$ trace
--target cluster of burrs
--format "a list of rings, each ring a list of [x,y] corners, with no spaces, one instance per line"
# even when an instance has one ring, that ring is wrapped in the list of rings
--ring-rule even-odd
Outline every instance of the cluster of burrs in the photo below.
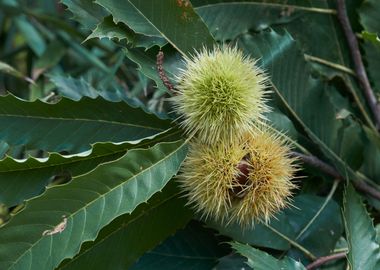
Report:
[[[180,116],[181,124],[191,138],[189,153],[182,167],[179,180],[191,205],[205,217],[228,223],[237,222],[243,227],[253,226],[256,221],[266,222],[278,211],[288,205],[295,185],[291,181],[296,170],[294,159],[289,156],[290,148],[281,135],[275,135],[269,128],[264,116],[270,109],[266,104],[268,78],[262,70],[257,67],[257,62],[246,56],[235,47],[225,46],[216,46],[212,51],[205,49],[185,59],[185,67],[178,76],[173,100],[175,110]]]

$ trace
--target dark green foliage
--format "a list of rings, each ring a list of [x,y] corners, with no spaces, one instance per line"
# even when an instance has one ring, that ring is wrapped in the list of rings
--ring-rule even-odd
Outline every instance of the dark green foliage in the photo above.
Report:
[[[380,192],[380,136],[355,73],[350,50],[336,15],[336,1],[302,0],[241,1],[237,0],[66,0],[58,1],[0,0],[0,269],[40,270],[61,269],[79,270],[84,269],[197,269],[304,269],[318,257],[344,252],[346,257],[328,263],[318,269],[345,270],[348,264],[354,269],[367,270],[380,269],[379,241],[375,228],[379,228],[380,201],[364,189],[355,189],[362,182],[371,191]],[[209,48],[222,42],[235,45],[250,57],[256,58],[270,78],[270,105],[274,109],[266,115],[275,132],[284,133],[295,151],[317,157],[335,168],[340,176],[338,182],[320,168],[298,162],[300,169],[295,180],[298,185],[291,207],[280,212],[268,224],[257,223],[254,228],[243,230],[236,224],[223,225],[207,219],[201,219],[190,210],[175,177],[187,153],[187,139],[181,130],[168,98],[173,95],[164,85],[157,70],[156,57],[161,49],[164,54],[163,70],[173,85],[180,69],[184,67],[183,58],[204,47]],[[376,0],[346,0],[349,18],[357,37],[368,76],[376,96],[380,94],[380,2]]]

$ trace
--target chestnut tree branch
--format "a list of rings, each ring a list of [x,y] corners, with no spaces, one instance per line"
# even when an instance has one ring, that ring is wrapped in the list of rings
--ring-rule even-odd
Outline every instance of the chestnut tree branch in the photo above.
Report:
[[[326,163],[315,156],[302,154],[297,152],[292,152],[292,156],[299,158],[302,162],[320,170],[321,171],[330,176],[341,181],[345,178],[332,166]],[[357,190],[358,190],[369,195],[374,198],[378,200],[380,200],[380,192],[374,188],[369,185],[365,182],[361,180],[355,180],[354,178],[353,184]]]
[[[321,257],[317,259],[313,262],[306,266],[306,269],[309,270],[316,268],[328,262],[335,260],[341,259],[346,257],[346,252],[340,252],[342,253],[338,253],[322,257]]]
[[[337,16],[340,23],[342,27],[348,43],[353,61],[357,78],[363,90],[364,95],[370,108],[372,112],[378,129],[380,128],[380,106],[377,100],[373,90],[370,85],[368,77],[366,73],[360,52],[358,42],[354,33],[351,27],[347,14],[346,9],[345,0],[337,0]]]

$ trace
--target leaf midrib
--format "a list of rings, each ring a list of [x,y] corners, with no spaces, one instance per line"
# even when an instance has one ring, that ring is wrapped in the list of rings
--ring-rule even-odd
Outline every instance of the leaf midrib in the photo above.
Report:
[[[145,16],[143,12],[141,12],[139,8],[136,7],[134,3],[129,0],[127,0],[138,12],[144,19],[160,33],[174,48],[184,56],[186,56],[186,53],[182,51],[182,50],[178,48],[177,44],[167,37],[161,30],[157,28],[153,22]]]
[[[108,124],[120,125],[125,126],[129,126],[153,130],[160,130],[160,131],[164,130],[163,128],[153,127],[128,123],[116,121],[97,119],[76,118],[71,118],[53,117],[33,116],[22,115],[8,114],[0,114],[0,120],[3,116],[8,117],[23,118],[48,120],[70,121],[93,122],[96,122]]]
[[[264,6],[265,6],[277,8],[286,8],[305,11],[309,12],[313,12],[331,14],[336,14],[336,11],[333,9],[309,7],[294,5],[290,5],[277,3],[257,2],[229,2],[223,3],[225,2],[219,2],[221,3],[208,4],[200,6],[194,7],[194,10],[196,10],[204,8],[208,8],[218,6],[240,5]]]

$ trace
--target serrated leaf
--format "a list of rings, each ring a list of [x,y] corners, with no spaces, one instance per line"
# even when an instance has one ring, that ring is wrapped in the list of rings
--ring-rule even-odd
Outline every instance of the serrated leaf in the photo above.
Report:
[[[52,74],[48,76],[50,80],[57,88],[58,94],[76,101],[79,101],[83,97],[89,97],[93,99],[99,96],[99,92],[86,81],[82,78],[79,79],[73,78],[69,76],[67,77],[63,75],[56,74]],[[120,101],[120,99],[116,101]]]
[[[101,38],[115,39],[119,41],[125,39],[129,41],[133,41],[134,37],[133,35],[134,35],[133,31],[130,29],[125,25],[120,23],[116,24],[113,20],[113,16],[109,15],[102,20],[87,38],[86,40],[93,39],[91,38],[96,38],[103,39]]]
[[[375,227],[376,234],[377,240],[380,244],[380,224],[377,224]]]
[[[89,97],[94,99],[100,96],[101,97],[108,101],[114,102],[123,101],[132,101],[127,95],[126,91],[119,91],[116,89],[111,90],[109,89],[104,89],[99,87],[96,89],[88,82],[83,78],[73,78],[69,76],[62,75],[56,74],[50,74],[49,77],[51,82],[57,87],[56,91],[63,96],[71,99],[77,101],[84,97]]]
[[[110,0],[97,0],[96,2],[107,8],[114,17],[115,22],[123,22],[137,33],[141,33],[147,35],[158,36],[162,36],[184,55],[194,52],[194,49],[200,49],[204,46],[212,46],[213,39],[204,23],[194,11],[191,5],[190,1],[185,0],[176,1],[164,0],[160,2],[148,0],[141,1],[137,0],[124,1]]]
[[[126,39],[130,47],[142,47],[148,49],[153,46],[157,45],[161,47],[166,44],[166,40],[160,37],[154,36],[155,37],[150,36],[146,36],[141,34],[137,34],[132,30],[124,24],[120,23],[115,23],[112,16],[107,16],[99,23],[93,31],[86,39],[87,40],[94,38],[103,39],[101,38],[115,39],[119,41]]]
[[[25,209],[14,217],[4,227],[0,228],[0,269],[32,269],[54,269],[63,259],[73,257],[79,250],[82,243],[95,239],[101,229],[117,217],[123,214],[130,213],[140,204],[147,201],[153,194],[161,190],[178,170],[186,154],[186,143],[182,141],[171,143],[164,143],[158,144],[150,149],[136,149],[128,151],[126,155],[118,160],[110,163],[105,163],[90,173],[76,177],[68,184],[51,188],[41,196],[27,202]]]
[[[283,260],[278,260],[267,253],[254,248],[248,245],[243,244],[236,242],[230,244],[233,248],[248,259],[247,264],[256,270],[276,270],[280,269],[285,270],[307,270],[300,262],[295,261],[287,256]]]
[[[120,216],[100,231],[99,235],[94,242],[86,243],[82,248],[80,253],[71,260],[64,263],[56,269],[70,270],[81,269],[103,270],[106,269],[119,270],[128,269],[143,253],[153,248],[163,241],[177,230],[185,225],[192,218],[192,212],[184,206],[186,202],[184,198],[179,195],[180,191],[173,180],[166,186],[162,192],[156,194],[145,204],[140,205],[132,214]]]
[[[166,270],[175,270],[179,269],[184,270],[207,270],[212,269],[216,264],[219,257],[226,255],[229,250],[222,246],[213,232],[204,228],[198,223],[190,222],[187,227],[181,230],[151,251],[149,251],[142,256],[129,270],[161,269]]]
[[[366,269],[380,269],[380,249],[379,244],[376,239],[376,233],[371,219],[359,195],[355,191],[351,184],[349,184],[346,189],[344,200],[344,208],[343,215],[345,223],[347,239],[349,247],[348,260],[353,270]]]
[[[52,83],[58,88],[54,89],[61,95],[68,98],[73,100],[78,101],[84,97],[89,97],[95,99],[101,97],[108,101],[113,102],[117,102],[124,101],[128,104],[133,107],[139,107],[145,112],[149,114],[153,114],[157,115],[160,119],[166,119],[167,117],[159,114],[146,108],[140,100],[131,98],[124,88],[120,88],[116,87],[111,89],[104,87],[98,85],[96,89],[87,81],[83,78],[75,78],[58,74],[50,74],[49,77]]]
[[[233,253],[223,257],[219,259],[218,263],[214,269],[212,270],[251,270],[252,268],[246,265],[246,258],[237,253]]]
[[[127,1],[109,0],[96,0],[95,2],[109,11],[112,15],[115,23],[121,22],[125,24],[135,32],[141,34],[149,36],[155,36],[160,37],[161,35],[157,29],[148,22],[146,18],[139,13],[139,12],[130,1],[126,0]]]
[[[150,138],[139,143],[132,144],[128,143],[115,144],[111,143],[97,143],[93,145],[91,150],[76,155],[64,156],[54,153],[45,158],[37,158],[29,157],[28,159],[18,160],[8,157],[0,161],[0,202],[11,207],[41,193],[47,184],[51,182],[55,176],[68,177],[74,177],[86,173],[90,171],[100,164],[118,159],[126,153],[129,149],[138,148],[146,148],[153,145],[158,141],[169,141],[178,140],[179,131],[172,130],[161,134],[156,137]]]
[[[94,29],[98,23],[102,20],[102,18],[110,14],[104,10],[104,8],[96,4],[95,4],[93,0],[61,0],[63,4],[67,6],[70,11],[74,14],[74,19],[81,23],[86,29]]]
[[[59,152],[61,151],[76,152],[81,152],[89,149],[90,144],[97,142],[118,142],[139,140],[161,132],[170,127],[170,121],[162,120],[151,114],[145,113],[142,109],[132,107],[124,102],[109,102],[101,98],[92,99],[88,98],[84,98],[77,102],[63,98],[62,100],[55,104],[49,104],[38,100],[34,102],[28,102],[17,98],[11,95],[0,98],[0,126],[7,127],[0,130],[0,139],[6,142],[10,145],[26,145],[28,148]]]

